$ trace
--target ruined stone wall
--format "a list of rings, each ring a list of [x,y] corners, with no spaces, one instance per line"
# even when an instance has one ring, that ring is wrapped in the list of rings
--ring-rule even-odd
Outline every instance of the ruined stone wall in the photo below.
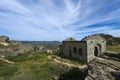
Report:
[[[63,53],[65,56],[74,58],[79,60],[86,61],[87,61],[87,45],[85,41],[81,42],[82,41],[70,41],[66,42],[63,42]],[[76,47],[76,53],[75,51],[74,47],[75,49]],[[80,51],[80,49],[81,49],[81,50]]]

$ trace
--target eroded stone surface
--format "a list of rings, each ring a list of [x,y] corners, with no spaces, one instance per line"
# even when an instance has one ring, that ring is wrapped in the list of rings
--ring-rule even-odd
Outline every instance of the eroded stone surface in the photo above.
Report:
[[[118,61],[113,60],[109,60],[101,58],[96,58],[96,60],[92,61],[88,64],[88,76],[84,79],[87,80],[115,80],[118,78],[114,76],[110,73],[113,73],[114,71],[114,75],[118,76],[120,73],[116,74],[115,73],[119,71],[120,71],[120,65]],[[119,65],[116,65],[117,64]]]

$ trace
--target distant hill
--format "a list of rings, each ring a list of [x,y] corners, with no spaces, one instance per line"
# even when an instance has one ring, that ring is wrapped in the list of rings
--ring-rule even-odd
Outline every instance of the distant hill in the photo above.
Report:
[[[59,47],[57,46],[61,44],[61,42],[57,41],[19,41],[22,42],[24,44],[30,44],[35,45],[39,45],[46,46],[44,47],[51,49],[55,49]],[[120,44],[120,37],[115,37],[109,34],[99,33],[101,34],[97,34],[95,35],[100,35],[102,37],[107,41],[107,45],[109,45]]]
[[[107,44],[109,45],[120,44],[120,37],[115,37],[109,34],[105,34],[101,33],[102,34],[97,34],[99,35],[103,37],[103,38],[107,40]]]
[[[99,35],[103,37],[103,38],[107,40],[111,40],[114,36],[113,36],[109,34],[105,34],[101,33],[102,34],[97,34]]]
[[[39,45],[41,45],[45,47],[50,49],[54,49],[58,48],[61,43],[62,42],[56,41],[20,41],[21,43],[26,44]]]
[[[61,42],[57,41],[19,41],[25,44],[59,44]]]

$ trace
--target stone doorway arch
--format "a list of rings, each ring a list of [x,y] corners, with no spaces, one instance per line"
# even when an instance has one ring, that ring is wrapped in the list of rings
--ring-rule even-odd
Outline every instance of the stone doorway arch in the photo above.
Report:
[[[101,46],[102,45],[98,44],[94,47],[94,56],[99,56],[101,53]]]

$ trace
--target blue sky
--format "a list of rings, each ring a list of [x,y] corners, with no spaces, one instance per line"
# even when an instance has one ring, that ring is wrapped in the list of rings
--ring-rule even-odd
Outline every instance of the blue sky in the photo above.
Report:
[[[80,39],[88,35],[98,33],[104,33],[111,34],[115,36],[120,37],[120,0],[0,0],[0,35],[6,35],[15,40],[36,40],[40,41],[47,40],[45,41],[59,40],[59,41],[63,40],[68,37],[73,37],[77,39]]]

